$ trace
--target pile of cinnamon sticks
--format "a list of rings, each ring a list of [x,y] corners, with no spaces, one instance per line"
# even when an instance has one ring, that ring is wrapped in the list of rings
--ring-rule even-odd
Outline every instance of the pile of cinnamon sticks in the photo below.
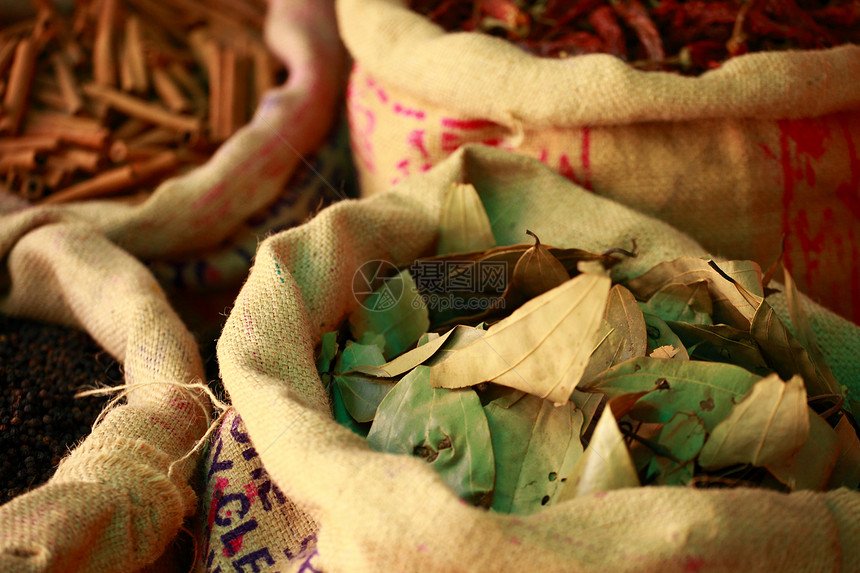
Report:
[[[0,193],[4,188],[33,202],[54,203],[118,195],[156,185],[162,178],[204,162],[215,148],[248,121],[263,93],[284,79],[284,71],[262,42],[262,29],[266,8],[265,0],[177,0],[167,3],[144,0],[78,0],[70,13],[62,13],[48,0],[34,0],[36,17],[0,26]]]

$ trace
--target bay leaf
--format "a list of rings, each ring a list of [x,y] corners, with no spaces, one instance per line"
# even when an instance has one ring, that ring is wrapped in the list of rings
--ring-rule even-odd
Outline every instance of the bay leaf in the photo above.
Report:
[[[716,469],[736,464],[750,464],[761,467],[783,459],[795,452],[805,443],[809,435],[810,424],[805,390],[802,379],[794,377],[784,383],[776,373],[757,382],[752,389],[712,431],[699,456],[699,464],[706,469]]]
[[[724,324],[716,325],[691,324],[683,322],[671,322],[667,325],[676,333],[690,354],[691,358],[702,360],[735,364],[761,376],[765,376],[772,372],[758,345],[749,331],[743,331]],[[762,311],[761,306],[757,314]],[[789,378],[790,374],[783,377]]]
[[[340,374],[352,370],[357,367],[364,365],[371,366],[376,366],[385,362],[385,359],[381,350],[377,345],[371,344],[361,344],[351,340],[347,340],[346,344],[335,365],[334,372]]]
[[[359,423],[368,422],[373,420],[378,404],[393,386],[393,382],[373,380],[367,377],[352,373],[356,368],[365,367],[372,367],[385,363],[385,358],[377,345],[364,345],[348,340],[335,366],[335,373],[333,379],[337,387],[344,406],[352,418]]]
[[[646,352],[649,357],[657,348],[665,346],[670,346],[678,350],[673,359],[689,360],[689,356],[683,343],[679,337],[664,320],[655,315],[645,312],[643,317],[646,327],[646,333],[647,345]]]
[[[696,324],[712,324],[713,304],[708,288],[708,281],[699,281],[688,284],[680,283],[669,283],[653,294],[647,302],[641,303],[643,310],[659,317],[667,322],[674,321],[681,321]]]
[[[465,347],[455,351],[448,359],[432,367],[431,383],[434,387],[455,388],[470,386],[484,382],[492,382],[524,391],[560,404],[567,402],[574,388],[581,378],[594,345],[610,286],[610,278],[592,275],[580,275],[558,287],[530,300],[508,317],[491,326],[482,338]]]
[[[435,332],[427,332],[421,336],[417,342],[415,346],[421,346],[436,339],[440,337],[440,334]]]
[[[356,371],[372,376],[382,378],[392,378],[400,375],[423,363],[430,365],[440,362],[449,356],[454,350],[464,347],[485,334],[486,330],[462,325],[458,325],[440,336],[403,354],[384,364],[377,366],[356,366]]]
[[[682,349],[669,345],[665,345],[654,349],[648,356],[654,358],[671,359],[681,354]]]
[[[631,414],[635,419],[647,422],[666,423],[678,412],[694,413],[703,421],[707,430],[711,430],[730,413],[733,405],[746,395],[761,378],[740,367],[728,364],[683,360],[643,357],[629,360],[611,368],[596,378],[577,387],[582,391],[604,393],[610,398],[622,394],[649,390],[664,382],[668,385],[639,399]]]
[[[523,243],[474,252],[420,258],[410,267],[415,274],[419,292],[430,300],[438,299],[440,304],[431,304],[430,313],[433,328],[443,328],[461,324],[494,319],[504,316],[520,306],[527,298],[515,285],[513,274],[515,266],[525,252],[532,248],[530,244]],[[546,247],[551,255],[560,261],[571,277],[578,274],[577,264],[582,261],[599,261],[604,268],[610,268],[621,260],[610,255],[598,254],[574,248]],[[456,296],[461,304],[441,304],[443,299]]]
[[[329,372],[333,362],[338,352],[337,331],[326,332],[321,336],[320,351],[317,361],[317,368],[319,372]]]
[[[353,374],[351,375],[334,375],[333,379],[339,390],[344,406],[354,420],[360,423],[372,421],[376,414],[378,406],[395,384],[394,382],[381,380]]]
[[[626,287],[619,285],[614,285],[609,292],[604,318],[622,342],[620,352],[616,354],[612,364],[617,363],[639,356],[645,356],[647,349],[647,329],[644,317],[633,294]]]
[[[846,487],[856,490],[860,485],[860,441],[853,427],[845,415],[837,423],[835,430],[838,440],[839,453],[828,484],[828,489],[834,489],[840,487]]]
[[[362,344],[384,340],[383,354],[389,359],[400,354],[416,342],[429,328],[429,317],[427,308],[417,290],[414,282],[408,270],[403,270],[397,275],[389,279],[378,289],[369,295],[363,302],[349,317],[350,332],[355,340]]]
[[[668,449],[679,462],[688,462],[697,457],[705,444],[706,432],[703,422],[696,415],[680,412],[675,415],[664,425],[659,434],[658,443]]]
[[[611,409],[605,408],[597,423],[589,445],[585,450],[559,493],[558,502],[591,494],[631,487],[638,487],[640,484],[635,467]]]
[[[362,437],[368,436],[368,429],[360,425],[351,417],[346,408],[341,395],[337,384],[330,384],[333,416],[337,422]]]
[[[757,267],[756,263],[750,261],[722,262],[718,264],[728,268],[730,272],[722,271],[720,266],[711,266],[711,261],[695,257],[684,256],[674,260],[660,263],[638,277],[627,281],[626,285],[639,300],[648,300],[657,292],[668,285],[678,283],[689,285],[703,281],[707,283],[709,292],[714,306],[714,322],[725,323],[740,329],[748,329],[761,298],[743,285],[751,286],[749,281],[751,270]]]
[[[460,498],[474,504],[488,506],[494,485],[495,469],[492,442],[486,416],[476,393],[471,389],[453,390],[430,387],[430,367],[419,365],[404,376],[384,398],[377,409],[376,416],[367,437],[368,444],[376,451],[419,456],[425,459]]]
[[[831,371],[819,348],[814,331],[807,315],[800,303],[800,297],[795,284],[788,270],[784,266],[784,292],[793,329],[793,333],[808,354],[810,359],[820,373],[823,381],[828,387],[831,394],[845,395]]]
[[[687,486],[692,480],[695,473],[695,466],[694,462],[685,462],[679,463],[663,457],[655,456],[651,460],[645,474],[652,480],[650,485],[671,486]]]
[[[579,438],[583,421],[583,414],[571,401],[557,409],[549,401],[514,390],[510,396],[491,402],[484,407],[492,439],[496,468],[496,478],[492,509],[505,513],[530,514],[554,502],[563,484],[584,451]]]
[[[586,444],[589,439],[594,428],[594,423],[600,414],[604,405],[605,396],[601,394],[589,393],[574,389],[570,399],[583,414],[583,423],[581,433],[581,437]]]
[[[570,279],[570,275],[558,259],[550,253],[548,248],[540,243],[540,239],[528,229],[527,234],[533,237],[535,244],[524,252],[514,267],[512,279],[514,283],[523,295],[528,298],[532,298],[550,290]]]
[[[490,249],[496,244],[488,217],[477,191],[473,185],[468,183],[452,183],[443,196],[440,217],[437,252],[441,254],[460,253]]]
[[[827,422],[811,409],[809,409],[809,430],[808,437],[802,447],[790,455],[766,465],[767,470],[779,481],[788,486],[790,490],[804,490],[824,491],[831,477],[840,453],[840,446],[839,439],[836,433]]]
[[[590,380],[612,366],[636,356],[645,356],[648,344],[646,326],[643,315],[635,299],[628,289],[620,285],[616,285],[611,288],[602,322],[597,335],[598,342],[590,357],[581,381]]]
[[[842,395],[838,384],[828,370],[822,370],[799,341],[788,329],[769,304],[764,300],[753,319],[750,333],[766,358],[770,367],[786,379],[794,375],[800,375],[805,383],[808,395],[813,397],[818,395],[835,393]]]

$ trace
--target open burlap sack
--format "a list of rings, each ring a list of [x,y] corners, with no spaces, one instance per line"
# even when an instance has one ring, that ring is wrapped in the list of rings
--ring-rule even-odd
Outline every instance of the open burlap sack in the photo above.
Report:
[[[88,200],[57,206],[28,207],[11,201],[0,202],[1,213],[11,211],[0,223],[12,236],[39,226],[47,220],[71,219],[88,221],[113,242],[141,259],[181,260],[213,249],[239,230],[244,222],[275,202],[284,191],[284,186],[309,154],[318,148],[336,119],[344,72],[344,57],[334,20],[333,6],[331,0],[271,0],[266,20],[265,42],[288,70],[288,81],[264,95],[251,121],[223,144],[206,164],[185,174],[166,180],[142,203],[118,200]],[[242,276],[250,264],[247,260],[235,259],[229,269],[214,269],[210,273],[238,271]],[[320,191],[317,185],[296,190],[303,193]]]
[[[829,50],[762,53],[733,58],[717,69],[694,78],[667,73],[638,71],[612,56],[597,54],[559,60],[534,57],[504,40],[479,33],[448,33],[397,0],[338,0],[338,17],[344,42],[356,61],[347,93],[353,144],[364,193],[375,193],[436,163],[467,142],[481,142],[536,157],[584,187],[666,221],[699,241],[705,248],[728,257],[753,259],[767,265],[779,254],[782,234],[788,235],[785,261],[804,291],[838,313],[860,323],[860,154],[860,46],[850,45]]]
[[[526,517],[497,514],[463,504],[423,460],[372,452],[362,439],[334,421],[313,358],[322,333],[335,329],[359,303],[351,291],[354,273],[365,262],[382,259],[403,266],[432,249],[436,235],[443,191],[453,181],[473,183],[479,192],[499,245],[521,242],[528,227],[547,244],[585,248],[598,252],[636,240],[640,254],[616,267],[617,278],[638,275],[657,262],[683,255],[706,255],[696,242],[661,222],[580,188],[536,160],[481,146],[462,149],[425,174],[411,179],[389,192],[328,207],[308,223],[269,238],[259,247],[253,268],[234,305],[217,346],[223,383],[269,476],[282,492],[318,522],[316,566],[325,571],[619,571],[851,571],[860,569],[860,494],[846,490],[782,494],[746,488],[724,491],[653,487],[620,490],[558,504]],[[856,394],[860,380],[860,329],[818,307],[810,306],[823,349],[838,378]],[[301,569],[281,556],[273,556],[279,571]],[[778,296],[770,302],[781,308]]]
[[[84,329],[123,365],[128,392],[127,403],[109,410],[91,434],[64,459],[48,483],[0,507],[0,572],[131,572],[157,560],[177,534],[184,518],[194,512],[197,499],[190,483],[199,455],[174,464],[190,451],[209,425],[209,398],[189,386],[205,377],[196,342],[171,308],[156,280],[140,262],[108,240],[95,227],[83,222],[47,223],[26,233],[10,226],[0,226],[0,257],[4,262],[0,281],[0,312],[71,325]]]

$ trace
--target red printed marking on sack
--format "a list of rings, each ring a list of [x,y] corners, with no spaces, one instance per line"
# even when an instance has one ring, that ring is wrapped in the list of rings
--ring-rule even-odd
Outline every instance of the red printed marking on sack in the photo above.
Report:
[[[836,194],[837,198],[846,206],[848,210],[856,219],[860,219],[860,158],[858,158],[857,148],[851,134],[846,116],[842,114],[838,117],[838,121],[847,145],[849,157],[850,179],[837,187]]]
[[[383,88],[379,87],[377,83],[370,76],[366,76],[365,83],[367,87],[374,91],[379,100],[383,103],[387,103],[389,98],[386,92]]]
[[[395,113],[409,117],[413,117],[419,120],[424,120],[426,116],[424,111],[412,108],[408,108],[398,103],[393,104],[393,110]]]
[[[584,179],[583,186],[589,190],[593,190],[591,182],[590,147],[591,149],[591,134],[589,126],[583,126],[581,134],[581,163],[583,170]]]
[[[253,480],[248,483],[244,485],[244,487],[248,500],[252,503],[259,498],[259,493],[256,485]]]
[[[426,159],[430,159],[430,155],[426,147],[424,139],[425,139],[425,130],[416,129],[410,132],[407,137],[407,141],[409,145],[415,148],[420,152],[422,157]]]
[[[441,118],[441,125],[444,127],[466,130],[476,130],[498,126],[497,123],[487,120],[477,119],[465,120],[453,118]]]
[[[797,229],[802,232],[808,232],[808,221],[805,221],[805,212],[801,210],[797,215],[802,221],[792,219],[793,204],[796,198],[796,185],[799,180],[815,181],[811,159],[820,159],[824,153],[826,140],[831,136],[824,120],[810,119],[800,119],[798,120],[781,120],[777,122],[780,132],[780,158],[783,178],[782,217],[782,228],[787,237],[784,263],[788,271],[792,270],[791,248],[794,236],[793,230],[798,223],[806,223],[807,229]],[[811,262],[811,248],[820,253],[821,239],[814,240],[809,237],[798,236],[805,261],[807,277],[810,281],[817,268],[817,261]],[[794,153],[790,152],[793,143]]]

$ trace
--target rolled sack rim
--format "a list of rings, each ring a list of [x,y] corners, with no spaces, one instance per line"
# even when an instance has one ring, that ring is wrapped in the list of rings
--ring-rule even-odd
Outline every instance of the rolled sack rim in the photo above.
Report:
[[[669,72],[641,71],[609,54],[589,54],[562,59],[533,56],[506,40],[475,32],[449,33],[420,14],[409,9],[405,0],[336,0],[337,16],[342,38],[357,65],[379,81],[435,105],[458,112],[467,117],[485,117],[506,126],[520,122],[536,126],[607,125],[654,121],[678,121],[719,118],[781,119],[818,116],[851,109],[860,111],[860,45],[848,44],[828,49],[761,52],[730,58],[721,67],[692,78]],[[544,106],[537,102],[555,102]]]

